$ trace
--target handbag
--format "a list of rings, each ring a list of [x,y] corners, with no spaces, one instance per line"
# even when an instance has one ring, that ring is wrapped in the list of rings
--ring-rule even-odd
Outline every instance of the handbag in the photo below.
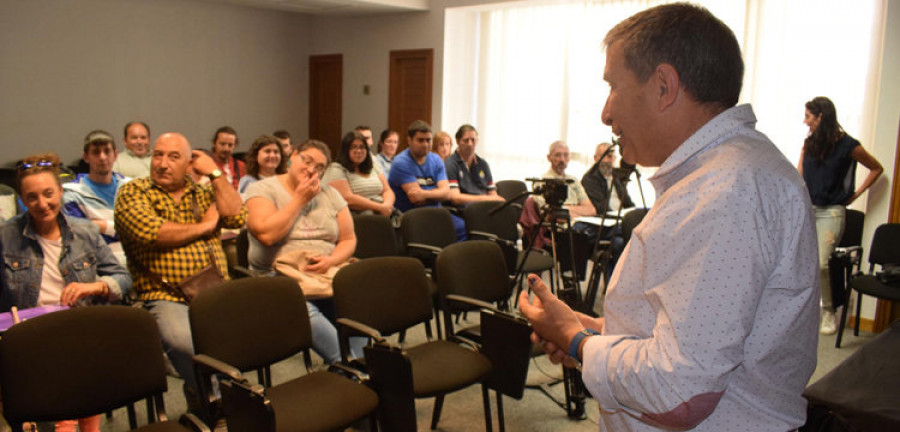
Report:
[[[321,299],[333,297],[333,288],[332,281],[337,272],[346,266],[359,260],[354,257],[340,264],[332,266],[323,273],[313,272],[302,270],[309,262],[309,256],[320,255],[320,252],[299,249],[281,253],[276,256],[274,267],[278,273],[296,280],[306,299]]]

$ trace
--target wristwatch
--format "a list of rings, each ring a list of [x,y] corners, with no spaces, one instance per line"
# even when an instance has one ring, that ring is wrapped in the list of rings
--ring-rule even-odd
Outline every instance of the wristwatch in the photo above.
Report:
[[[208,178],[212,181],[213,181],[219,178],[223,175],[222,171],[218,169],[214,169],[211,173],[208,174]]]
[[[568,354],[573,360],[579,361],[578,356],[578,349],[583,339],[587,337],[601,334],[595,330],[587,328],[584,328],[575,335],[572,340],[569,346],[568,350]]]

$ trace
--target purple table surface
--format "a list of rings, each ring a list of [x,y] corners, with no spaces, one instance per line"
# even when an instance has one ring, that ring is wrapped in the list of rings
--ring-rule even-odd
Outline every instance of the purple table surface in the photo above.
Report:
[[[54,305],[52,306],[45,306],[18,310],[19,317],[22,321],[49,313],[68,309],[68,306],[58,305]],[[11,312],[4,313],[0,313],[0,332],[4,332],[10,328],[14,324],[13,317]]]

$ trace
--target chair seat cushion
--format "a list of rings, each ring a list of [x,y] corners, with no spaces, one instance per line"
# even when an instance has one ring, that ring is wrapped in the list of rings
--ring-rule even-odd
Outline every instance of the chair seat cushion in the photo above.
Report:
[[[478,353],[454,343],[446,341],[435,341],[413,347],[407,350],[412,369],[414,386],[414,393],[416,398],[430,397],[451,392],[468,386],[479,381],[490,372],[491,366],[487,358]]]
[[[363,385],[329,372],[315,372],[270,388],[266,392],[274,412],[277,431],[327,431],[342,428],[370,414],[378,405],[378,398],[374,391]],[[353,419],[348,424],[347,419]]]
[[[851,287],[856,290],[865,294],[888,300],[900,301],[900,283],[897,284],[887,285],[879,281],[877,277],[870,275],[865,275],[854,278],[851,282]]]

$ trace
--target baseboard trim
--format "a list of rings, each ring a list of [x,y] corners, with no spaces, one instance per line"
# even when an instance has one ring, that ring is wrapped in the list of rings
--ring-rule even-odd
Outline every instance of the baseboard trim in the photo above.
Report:
[[[874,319],[862,318],[860,320],[860,326],[859,330],[867,332],[874,332]],[[850,329],[854,328],[856,320],[855,316],[850,315],[852,316],[848,316],[848,320],[846,324],[846,328]]]

